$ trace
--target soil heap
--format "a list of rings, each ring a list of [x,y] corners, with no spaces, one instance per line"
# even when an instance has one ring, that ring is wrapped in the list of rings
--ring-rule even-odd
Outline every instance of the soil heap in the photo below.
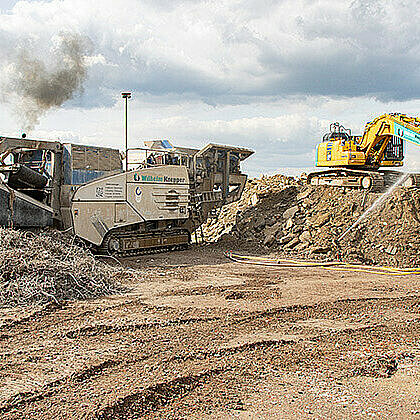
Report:
[[[314,187],[306,185],[304,179],[295,180],[279,175],[250,180],[240,201],[224,207],[220,213],[218,219],[208,221],[204,227],[205,238],[211,241],[228,240],[238,245],[242,243],[254,244],[281,255],[292,255],[306,258],[339,259],[344,261],[405,267],[418,267],[420,263],[420,191],[415,189],[398,188],[368,214],[366,218],[337,243],[339,236],[359,218],[382,194],[347,188],[329,187]]]

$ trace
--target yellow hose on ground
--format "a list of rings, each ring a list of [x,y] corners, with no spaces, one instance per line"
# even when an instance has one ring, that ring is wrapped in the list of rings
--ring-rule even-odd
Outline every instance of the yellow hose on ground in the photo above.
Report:
[[[260,265],[274,267],[302,268],[315,267],[327,270],[347,271],[356,272],[361,272],[374,274],[398,276],[413,275],[420,275],[420,268],[397,268],[385,266],[371,266],[345,263],[337,261],[323,262],[309,262],[286,259],[272,259],[264,257],[239,255],[229,251],[225,252],[225,256],[234,262],[246,264]]]

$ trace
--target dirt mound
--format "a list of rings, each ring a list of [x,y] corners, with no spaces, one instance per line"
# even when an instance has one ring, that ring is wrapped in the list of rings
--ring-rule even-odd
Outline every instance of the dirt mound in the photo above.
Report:
[[[240,202],[226,207],[221,211],[218,220],[208,222],[204,229],[208,240],[217,240],[229,233],[229,240],[244,241],[262,246],[281,254],[296,255],[307,258],[338,258],[351,262],[358,262],[406,267],[418,267],[420,263],[420,191],[406,188],[398,188],[369,213],[367,217],[337,243],[339,236],[358,219],[383,194],[333,187],[313,187],[305,185],[303,181],[294,181],[278,175],[274,177],[249,181],[244,195]],[[265,191],[259,194],[260,186]]]
[[[119,288],[118,281],[125,275],[122,269],[112,267],[96,260],[88,250],[74,243],[72,236],[55,231],[36,233],[0,228],[0,306],[7,306],[39,302],[60,302],[73,299],[85,299],[116,292]]]

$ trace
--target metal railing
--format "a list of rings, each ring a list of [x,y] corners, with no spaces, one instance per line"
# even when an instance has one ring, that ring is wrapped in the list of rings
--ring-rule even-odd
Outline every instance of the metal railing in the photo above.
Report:
[[[194,165],[194,157],[190,154],[176,150],[156,149],[136,147],[138,148],[131,148],[127,149],[127,154],[126,159],[128,167],[142,168],[168,165],[186,166],[191,169]],[[138,156],[135,160],[130,160],[130,152],[137,152]]]

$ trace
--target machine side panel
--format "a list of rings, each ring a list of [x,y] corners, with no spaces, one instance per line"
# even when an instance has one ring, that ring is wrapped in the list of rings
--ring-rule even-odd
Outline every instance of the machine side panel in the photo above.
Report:
[[[136,170],[108,177],[94,181],[78,188],[74,195],[72,202],[72,214],[75,234],[97,245],[101,244],[107,232],[113,229],[149,221],[184,219],[189,217],[188,207],[189,197],[188,173],[186,167],[174,166],[161,166]]]
[[[332,167],[337,166],[339,167],[363,165],[365,162],[365,157],[364,152],[356,151],[353,143],[349,142],[343,145],[341,141],[329,141],[320,143],[317,147],[316,166],[323,167]]]
[[[189,191],[189,181],[187,169],[182,166],[161,166],[127,173],[128,182],[127,186],[128,202],[131,206],[139,212],[145,220],[151,220],[184,219],[188,217]]]

